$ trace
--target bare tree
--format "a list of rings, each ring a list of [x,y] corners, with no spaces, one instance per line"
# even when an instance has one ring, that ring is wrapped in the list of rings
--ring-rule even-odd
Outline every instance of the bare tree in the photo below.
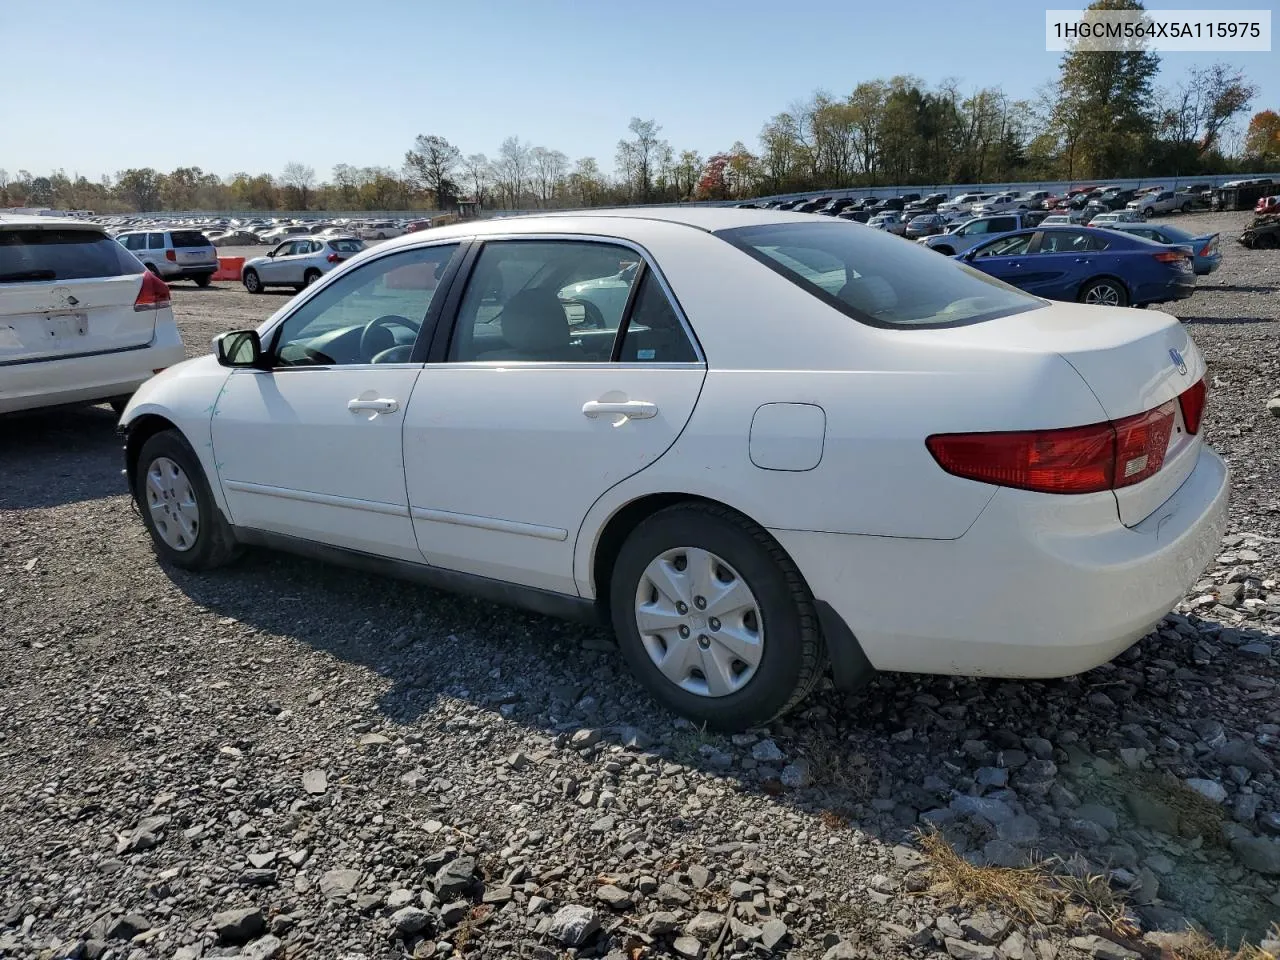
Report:
[[[461,151],[444,138],[436,135],[420,135],[416,138],[414,148],[405,153],[405,169],[407,177],[434,195],[436,206],[443,209],[457,199],[458,187],[451,177],[461,160]]]
[[[505,138],[499,149],[499,158],[495,164],[500,192],[505,196],[508,208],[518,208],[524,191],[529,170],[531,149],[528,144],[521,143],[518,137]]]
[[[633,139],[619,141],[617,161],[620,172],[635,185],[637,195],[641,202],[648,201],[651,193],[654,170],[662,157],[670,153],[670,145],[658,136],[662,128],[653,119],[645,120],[633,116],[628,126]]]
[[[283,185],[294,189],[298,192],[300,209],[307,210],[309,192],[314,186],[317,179],[313,168],[297,161],[287,163],[283,169],[280,180]]]
[[[533,180],[538,189],[541,206],[547,207],[556,189],[563,180],[567,169],[568,159],[563,152],[535,146],[530,153]]]
[[[476,153],[467,156],[461,161],[462,169],[472,191],[472,198],[484,205],[486,198],[487,189],[494,176],[492,165],[484,153]]]

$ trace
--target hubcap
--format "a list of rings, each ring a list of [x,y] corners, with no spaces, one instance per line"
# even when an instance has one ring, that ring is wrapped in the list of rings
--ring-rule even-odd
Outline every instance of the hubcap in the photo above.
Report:
[[[1109,284],[1099,284],[1090,289],[1086,295],[1085,302],[1089,304],[1114,306],[1119,304],[1119,291]]]
[[[647,654],[666,678],[685,691],[704,697],[722,697],[743,689],[755,675],[763,654],[764,634],[759,604],[748,584],[728,563],[710,551],[693,547],[679,547],[664,552],[647,566],[638,585],[635,602],[636,623]]]
[[[146,476],[146,493],[148,506],[155,529],[167,546],[183,553],[194,546],[199,532],[199,508],[192,485],[180,466],[167,457],[158,457],[150,464]]]

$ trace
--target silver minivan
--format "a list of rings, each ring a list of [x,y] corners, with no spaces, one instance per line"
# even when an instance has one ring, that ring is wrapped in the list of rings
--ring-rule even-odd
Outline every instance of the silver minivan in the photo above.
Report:
[[[208,287],[219,266],[215,246],[202,232],[191,230],[167,229],[142,232],[125,232],[116,237],[117,241],[130,251],[152,272],[169,282],[182,279],[191,279],[200,287]]]

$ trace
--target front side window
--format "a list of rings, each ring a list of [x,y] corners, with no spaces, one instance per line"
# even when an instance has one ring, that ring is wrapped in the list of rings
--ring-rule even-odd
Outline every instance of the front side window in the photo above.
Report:
[[[458,246],[453,244],[404,251],[363,264],[329,285],[307,300],[277,328],[272,347],[273,366],[294,367],[408,362],[415,342],[425,323],[437,286]]]
[[[637,254],[625,247],[605,242],[542,240],[487,242],[480,253],[462,299],[449,355],[449,361],[572,362],[609,361],[637,271]]]
[[[974,323],[1044,307],[1043,303],[965,264],[937,256],[935,252],[878,231],[857,229],[841,223],[784,223],[721,230],[715,234],[832,307],[861,322],[884,327],[942,327]]]
[[[975,253],[975,258],[981,258],[997,256],[1013,256],[1025,254],[1029,247],[1033,237],[1033,233],[1024,233],[1001,238],[991,242],[980,248]]]

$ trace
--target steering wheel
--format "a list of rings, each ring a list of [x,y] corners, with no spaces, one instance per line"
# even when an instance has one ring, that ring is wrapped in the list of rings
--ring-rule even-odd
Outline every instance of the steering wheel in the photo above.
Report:
[[[421,328],[421,323],[412,321],[399,315],[383,315],[369,322],[362,331],[360,341],[360,356],[367,358],[371,357],[383,351],[399,345],[390,329],[393,326],[400,326],[411,331],[416,337]]]

